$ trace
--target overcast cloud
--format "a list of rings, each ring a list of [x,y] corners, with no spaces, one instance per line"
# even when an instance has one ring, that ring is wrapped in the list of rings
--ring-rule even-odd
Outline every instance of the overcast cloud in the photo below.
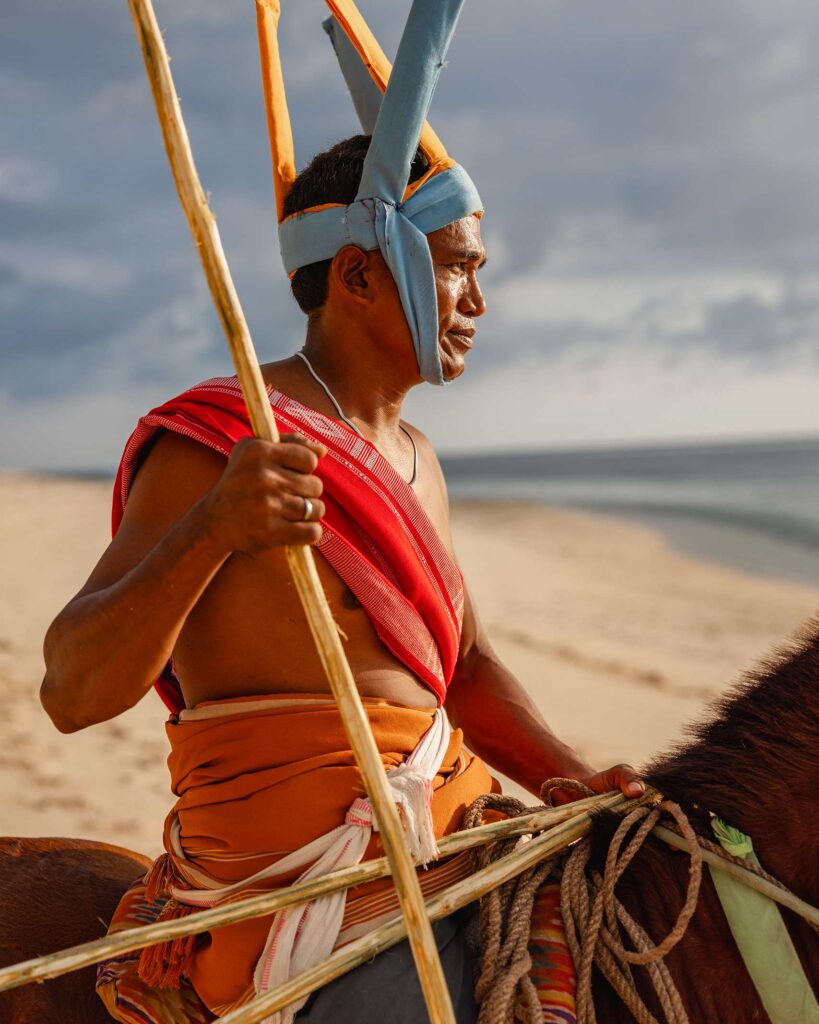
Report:
[[[433,107],[433,124],[479,184],[487,209],[484,230],[490,257],[484,280],[489,310],[479,330],[469,377],[446,389],[419,388],[410,402],[412,416],[444,450],[696,437],[819,433],[819,7],[807,0],[726,0],[667,5],[651,0],[511,0],[504,4],[468,0]],[[0,465],[29,467],[110,467],[139,413],[197,380],[229,370],[226,351],[171,182],[126,4],[101,0],[9,0],[0,17],[0,416]],[[264,359],[282,357],[300,344],[303,320],[288,295],[276,248],[271,179],[260,91],[253,5],[249,0],[156,0],[199,169],[212,202],[257,348]],[[282,39],[299,162],[357,128],[320,22],[325,10],[319,0],[284,3]],[[394,51],[408,3],[361,0],[388,53]]]

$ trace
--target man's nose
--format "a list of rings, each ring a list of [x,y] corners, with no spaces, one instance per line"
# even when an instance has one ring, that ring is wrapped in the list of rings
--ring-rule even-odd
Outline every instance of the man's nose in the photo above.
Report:
[[[486,303],[477,278],[477,274],[473,272],[470,276],[468,288],[465,290],[460,307],[462,313],[473,317],[481,317],[486,311]]]

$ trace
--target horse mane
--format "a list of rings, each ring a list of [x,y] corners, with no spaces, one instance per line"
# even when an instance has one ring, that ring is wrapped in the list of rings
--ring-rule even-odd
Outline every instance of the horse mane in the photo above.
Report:
[[[643,775],[650,784],[688,810],[712,810],[742,828],[746,809],[758,805],[764,793],[777,794],[780,799],[810,800],[816,786],[819,745],[819,619],[812,619],[789,641],[755,667],[724,694],[710,703],[710,716],[686,728],[687,739],[648,764]]]
[[[647,766],[642,774],[648,783],[682,806],[696,832],[710,838],[709,811],[750,835],[763,866],[809,903],[819,903],[815,822],[819,813],[819,787],[816,783],[819,760],[819,619],[815,619],[711,704],[707,716],[686,728],[686,738]],[[668,953],[667,963],[693,1020],[750,1021],[768,1019],[732,941],[714,889],[706,874],[695,915],[682,941]],[[618,883],[618,898],[656,943],[669,933],[684,900],[689,877],[689,857],[672,854],[660,840],[650,836]],[[809,925],[786,912],[786,921],[812,985],[819,984],[815,936]],[[609,811],[593,816],[591,863],[601,873],[620,816]],[[594,991],[598,1017],[617,1024],[635,1019],[599,976]],[[660,1005],[643,971],[634,976],[651,1012],[661,1018]]]

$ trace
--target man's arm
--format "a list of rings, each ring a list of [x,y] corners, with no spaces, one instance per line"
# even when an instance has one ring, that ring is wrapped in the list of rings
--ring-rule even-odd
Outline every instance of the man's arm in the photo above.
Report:
[[[630,765],[618,765],[600,773],[581,760],[574,750],[557,738],[548,726],[538,708],[515,677],[502,663],[492,648],[480,621],[469,591],[467,587],[460,651],[454,675],[447,692],[446,709],[452,722],[463,730],[467,745],[490,765],[539,797],[542,783],[552,777],[571,778],[583,782],[597,793],[620,789],[629,797],[640,796],[645,788]],[[445,479],[436,455],[428,439],[417,428],[412,428],[429,475],[429,492],[423,496],[428,509],[442,526],[442,533],[452,551],[452,540],[449,530],[449,506]],[[552,794],[557,802],[576,798],[577,794],[559,790]]]
[[[462,729],[468,746],[489,764],[538,796],[543,783],[550,777],[576,778],[598,793],[620,788],[629,798],[641,795],[645,788],[629,765],[619,765],[600,773],[581,760],[573,750],[554,735],[536,706],[512,673],[505,667],[492,649],[467,590],[461,650],[458,665],[447,695],[447,709],[453,723]]]
[[[58,729],[68,733],[114,717],[140,701],[167,663],[189,612],[232,552],[254,553],[274,546],[317,542],[322,530],[317,522],[301,522],[305,496],[313,501],[315,520],[324,515],[321,480],[312,473],[325,449],[300,438],[285,438],[281,444],[249,439],[236,445],[229,460],[195,442],[174,434],[162,433],[134,481],[121,526],[87,582],[50,626],[44,644],[46,672],[41,691],[42,704]]]

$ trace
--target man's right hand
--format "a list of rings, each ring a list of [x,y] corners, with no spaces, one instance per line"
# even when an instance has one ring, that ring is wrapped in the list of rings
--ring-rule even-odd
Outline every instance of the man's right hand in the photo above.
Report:
[[[282,435],[280,443],[256,439],[243,439],[234,447],[222,477],[203,500],[210,531],[219,546],[228,552],[256,553],[277,546],[313,544],[320,540],[322,529],[318,521],[325,515],[325,507],[320,498],[323,488],[322,480],[313,474],[320,460],[327,453],[324,446],[296,435]],[[309,521],[304,520],[306,499],[311,502]]]
[[[54,620],[44,640],[46,673],[40,695],[45,709],[61,732],[72,732],[112,718],[137,703],[164,669],[191,610],[232,552],[257,552],[277,546],[315,543],[322,535],[318,520],[325,515],[321,480],[313,474],[326,448],[299,437],[285,436],[280,444],[247,438],[236,445],[225,467],[224,456],[181,435],[163,431],[137,473],[119,529],[83,587]],[[304,522],[305,497],[312,502],[310,521]]]

